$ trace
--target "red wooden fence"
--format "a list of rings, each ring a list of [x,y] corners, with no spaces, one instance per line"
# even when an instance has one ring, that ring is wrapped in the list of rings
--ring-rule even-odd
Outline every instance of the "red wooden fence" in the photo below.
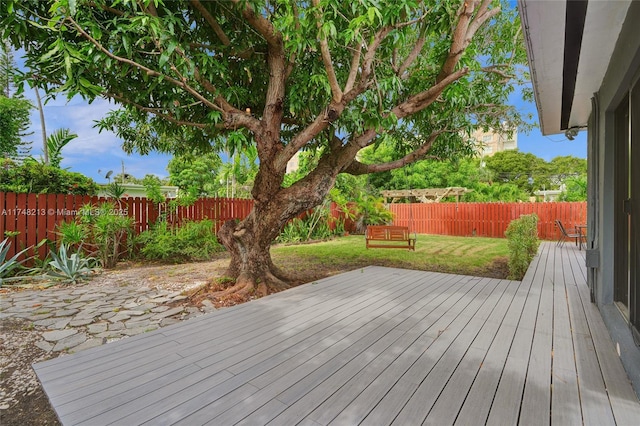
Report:
[[[546,240],[557,240],[560,234],[554,223],[557,219],[561,220],[567,230],[573,230],[576,225],[586,224],[586,202],[549,202],[547,203],[431,203],[409,204],[390,204],[389,208],[394,214],[394,225],[407,226],[414,232],[425,234],[431,234],[461,236],[469,236],[504,237],[504,233],[510,221],[519,218],[521,215],[535,213],[539,218],[538,228],[539,238]]]
[[[586,223],[586,203],[582,202],[547,203],[450,203],[392,204],[388,207],[394,214],[394,225],[409,226],[412,232],[441,235],[502,237],[510,221],[524,214],[536,213],[540,219],[538,229],[540,239],[554,240],[560,236],[553,221],[560,219],[567,229],[573,229],[576,225]],[[20,194],[0,192],[0,241],[5,237],[5,231],[18,234],[9,238],[11,245],[9,257],[22,248],[33,246],[44,239],[57,242],[56,226],[64,221],[73,221],[80,207],[88,203],[95,205],[106,200],[98,197],[48,194]],[[112,214],[124,214],[134,219],[134,232],[138,234],[148,229],[164,213],[169,223],[178,224],[187,219],[197,221],[207,218],[213,220],[217,230],[227,220],[245,218],[251,210],[254,201],[245,199],[222,199],[212,198],[200,199],[190,206],[169,209],[166,203],[158,205],[144,198],[129,198],[121,200],[121,205]],[[330,212],[333,217],[344,217],[333,204]],[[38,254],[42,259],[46,254],[47,247],[41,247]],[[353,222],[348,220],[345,229],[353,232]]]
[[[45,238],[53,242],[58,241],[57,227],[60,223],[73,221],[82,206],[88,203],[95,205],[108,200],[103,198],[86,196],[46,194],[20,194],[0,192],[0,241],[5,238],[5,232],[18,234],[9,238],[11,245],[8,255],[10,257],[22,248],[34,246]],[[121,204],[111,213],[125,215],[134,218],[134,232],[138,234],[146,230],[164,213],[169,223],[178,224],[187,219],[198,221],[204,219],[210,219],[214,221],[217,231],[224,222],[231,219],[243,219],[250,213],[254,201],[243,199],[200,199],[190,206],[168,209],[167,203],[157,204],[144,198],[128,198],[121,200]],[[41,247],[38,254],[41,259],[46,256],[47,247]]]

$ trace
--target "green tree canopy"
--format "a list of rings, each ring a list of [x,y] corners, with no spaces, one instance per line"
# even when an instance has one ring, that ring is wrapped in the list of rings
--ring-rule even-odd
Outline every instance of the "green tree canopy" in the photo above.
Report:
[[[185,192],[194,198],[209,196],[217,196],[222,186],[219,180],[218,174],[222,165],[220,157],[215,153],[210,153],[205,155],[185,154],[173,157],[169,162],[167,168],[169,175],[170,184],[178,186],[181,192]]]
[[[224,224],[217,235],[231,254],[230,275],[238,277],[238,285],[228,291],[253,291],[255,281],[264,282],[262,290],[285,287],[286,276],[272,263],[268,248],[290,218],[321,203],[341,172],[359,175],[396,169],[426,156],[444,159],[471,152],[467,135],[476,127],[519,127],[520,114],[507,104],[508,97],[527,77],[522,71],[526,58],[518,15],[507,0],[391,0],[346,2],[342,0],[258,1],[74,0],[5,0],[0,15],[4,36],[16,46],[25,46],[27,68],[35,70],[26,76],[33,84],[71,96],[108,97],[124,107],[103,124],[123,138],[126,147],[143,152],[155,149],[172,152],[212,151],[233,153],[254,145],[260,162],[253,186],[254,210],[244,222]],[[316,167],[290,187],[283,185],[287,162],[301,149],[324,148]],[[396,161],[364,165],[355,157],[361,149],[384,141],[393,144],[402,156]]]
[[[23,142],[22,138],[30,123],[29,115],[32,106],[30,102],[20,97],[12,96],[13,82],[15,71],[15,65],[11,48],[6,40],[0,40],[0,156],[16,157],[20,155],[26,155],[26,152],[21,152],[27,149],[28,143]]]
[[[22,137],[29,125],[30,121],[29,116],[32,106],[28,100],[17,98],[9,98],[0,93],[0,155],[5,156],[14,157],[21,153],[21,148],[23,145]]]
[[[491,171],[493,175],[493,181],[500,183],[510,183],[531,194],[535,189],[544,187],[551,188],[550,181],[549,165],[545,160],[530,153],[524,153],[517,150],[496,152],[494,155],[485,159],[487,169]]]

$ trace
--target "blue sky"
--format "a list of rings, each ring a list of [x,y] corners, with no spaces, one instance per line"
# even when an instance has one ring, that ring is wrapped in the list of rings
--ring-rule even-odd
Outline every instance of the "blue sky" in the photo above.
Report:
[[[78,97],[73,98],[69,103],[63,95],[44,104],[45,124],[48,135],[61,128],[68,128],[79,136],[63,148],[63,158],[61,166],[70,170],[78,172],[90,177],[98,183],[106,182],[105,175],[110,169],[116,174],[121,173],[124,161],[124,166],[126,173],[140,178],[147,174],[154,174],[163,177],[169,176],[165,168],[171,156],[157,153],[145,156],[137,155],[128,155],[121,149],[122,141],[114,134],[107,131],[100,132],[94,127],[96,121],[104,117],[109,110],[117,109],[117,105],[101,99],[96,100],[90,104]],[[34,109],[31,114],[31,126],[29,132],[35,132],[26,139],[32,141],[31,156],[38,157],[42,155],[42,148],[41,125],[38,111]],[[24,95],[36,104],[34,91],[28,90]]]

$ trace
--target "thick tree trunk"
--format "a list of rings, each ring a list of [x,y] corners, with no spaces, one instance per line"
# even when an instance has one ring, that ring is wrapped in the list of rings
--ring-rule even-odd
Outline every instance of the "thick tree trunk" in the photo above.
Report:
[[[271,245],[287,223],[301,213],[320,204],[334,183],[336,174],[324,175],[319,179],[312,178],[298,182],[294,186],[271,192],[270,197],[263,194],[254,194],[254,208],[247,218],[241,221],[227,221],[217,233],[218,239],[230,253],[231,259],[227,274],[231,278],[235,278],[235,285],[225,290],[221,295],[235,293],[265,295],[288,288],[290,283],[295,277],[287,275],[273,263],[270,253]]]
[[[225,290],[224,294],[236,293],[243,294],[256,294],[261,296],[288,288],[288,277],[273,264],[270,254],[270,246],[273,239],[267,232],[262,231],[260,226],[256,223],[255,210],[244,220],[239,222],[232,220],[225,223],[218,232],[218,238],[232,256],[226,275],[235,279],[235,285]],[[262,226],[269,226],[269,224],[262,222]]]

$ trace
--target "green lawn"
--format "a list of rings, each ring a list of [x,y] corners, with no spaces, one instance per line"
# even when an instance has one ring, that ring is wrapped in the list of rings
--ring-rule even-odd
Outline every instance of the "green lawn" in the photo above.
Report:
[[[307,244],[286,246],[282,245],[274,246],[271,251],[275,263],[288,271],[312,271],[319,272],[323,270],[329,275],[370,265],[376,265],[412,269],[501,278],[507,277],[507,239],[501,239],[474,237],[457,237],[426,235],[418,235],[415,252],[403,249],[366,249],[364,235],[354,235],[335,239],[330,241]]]

